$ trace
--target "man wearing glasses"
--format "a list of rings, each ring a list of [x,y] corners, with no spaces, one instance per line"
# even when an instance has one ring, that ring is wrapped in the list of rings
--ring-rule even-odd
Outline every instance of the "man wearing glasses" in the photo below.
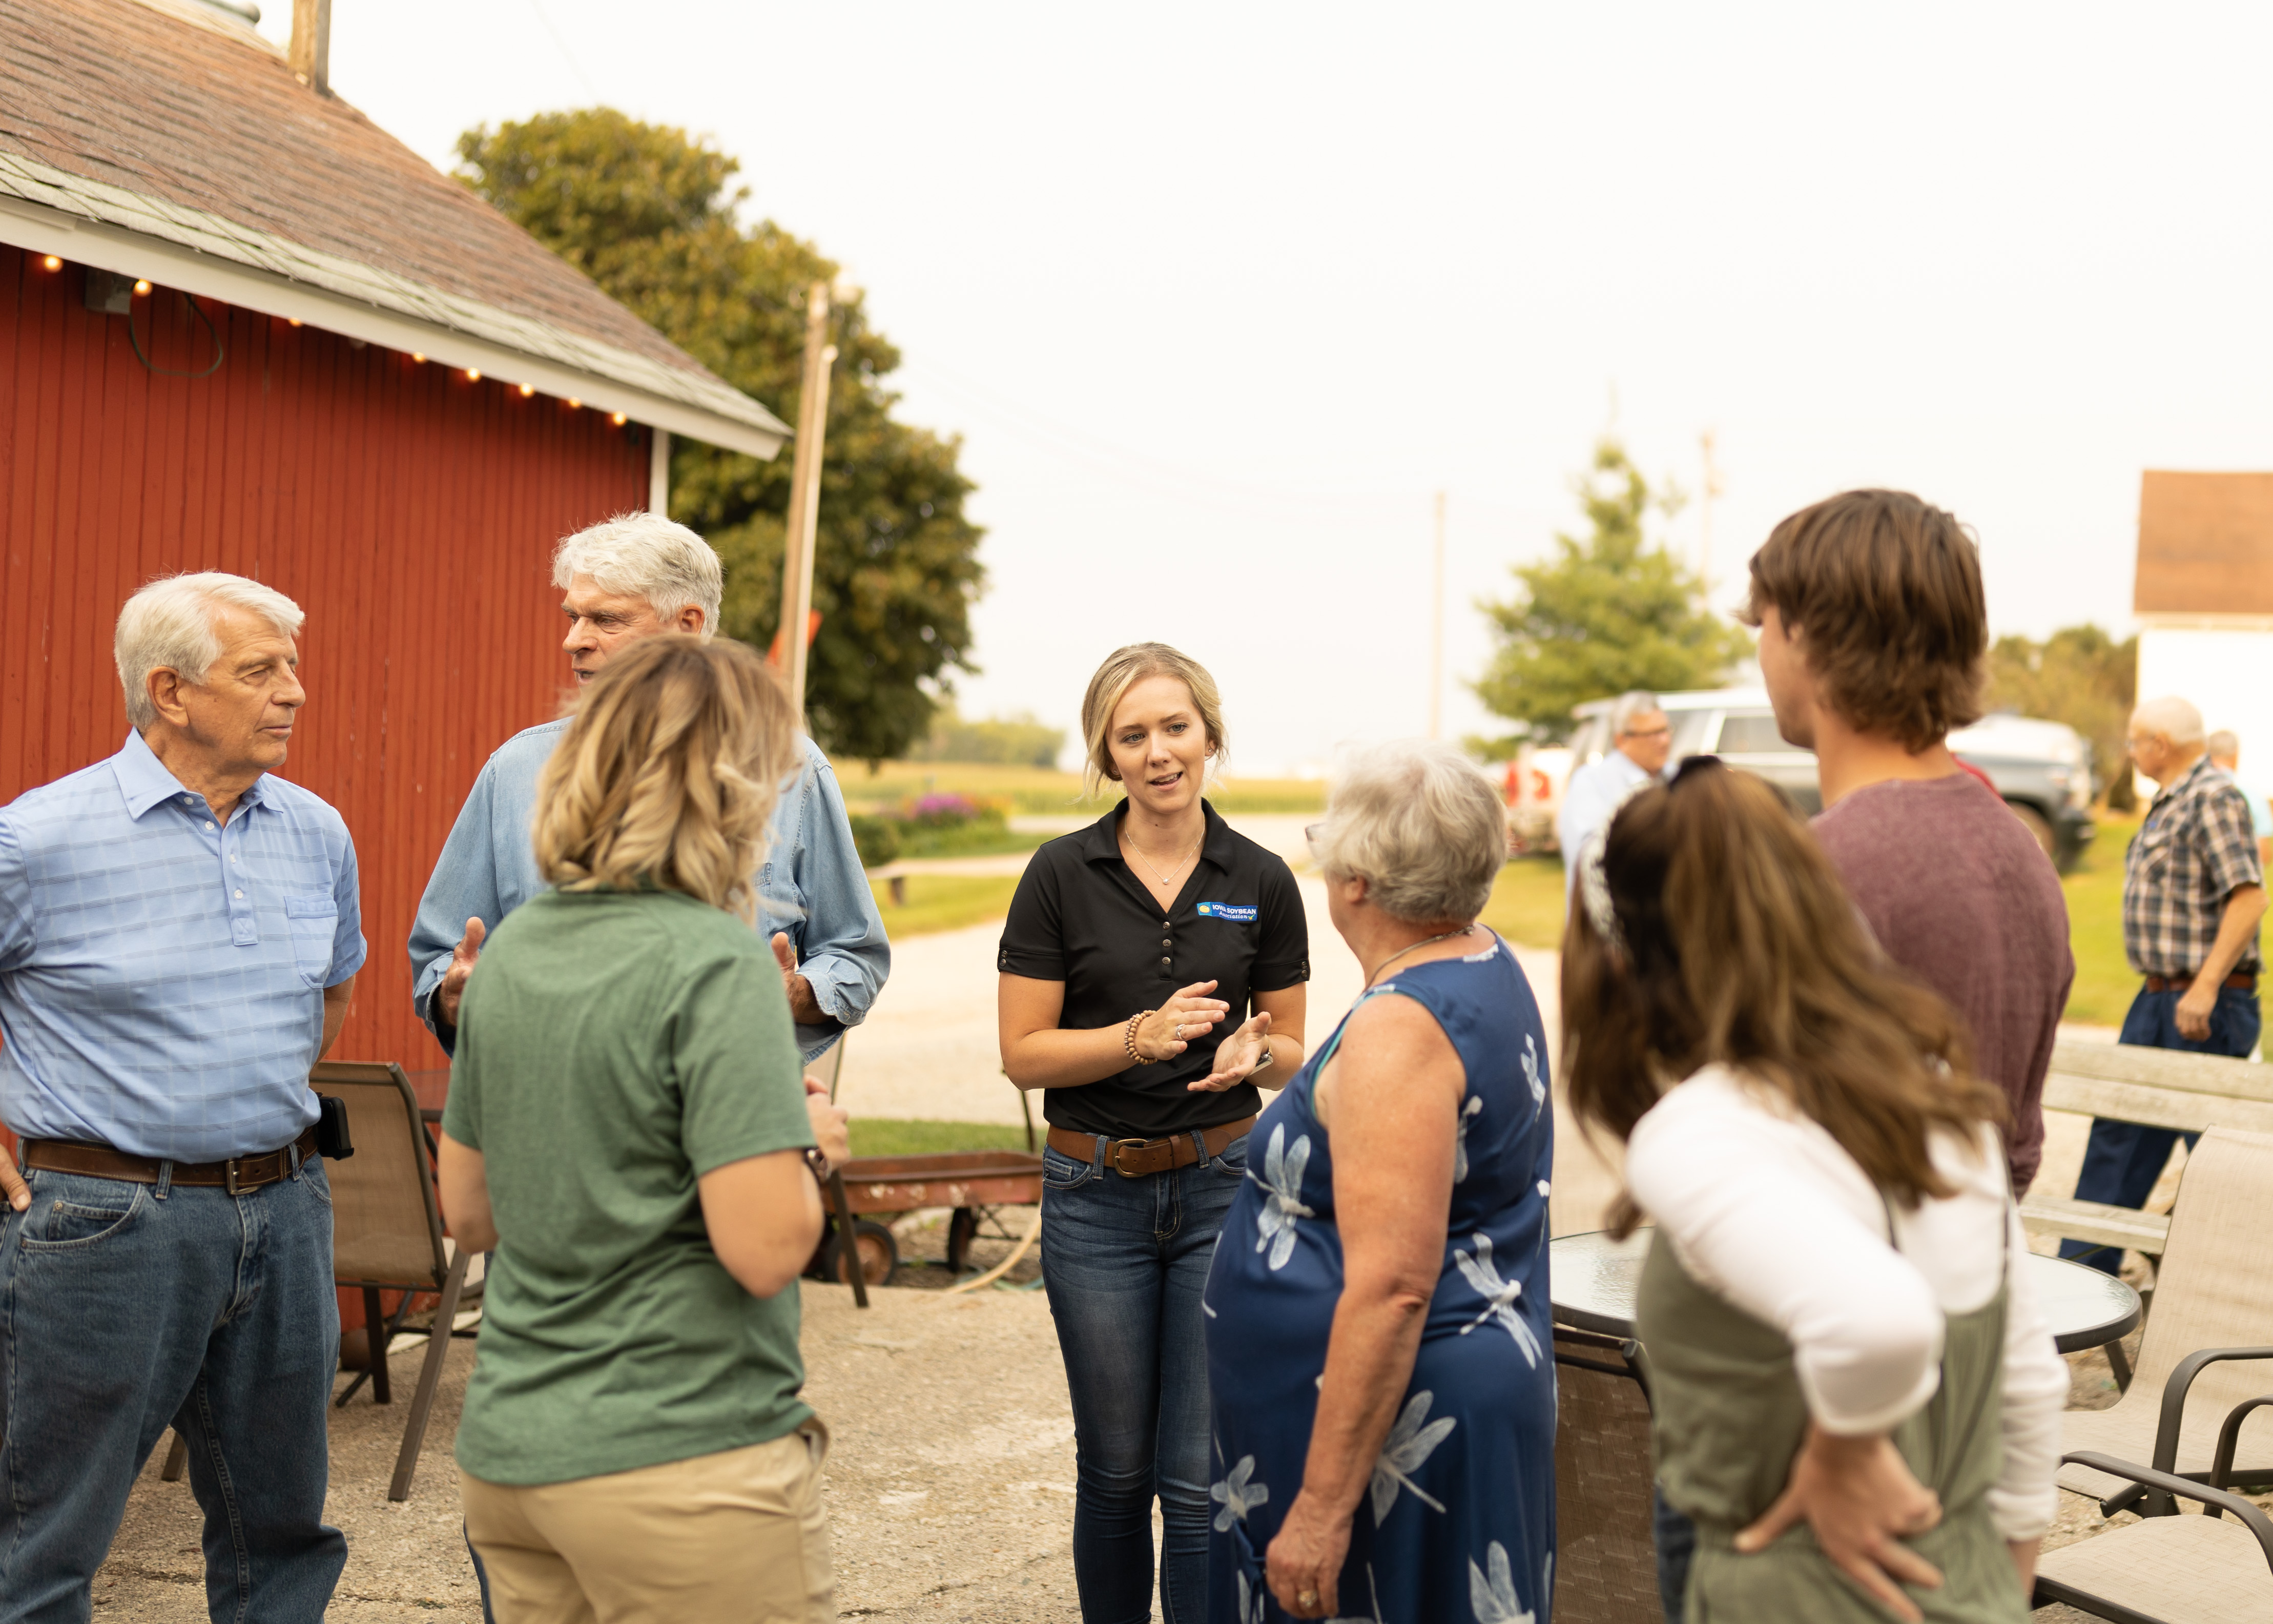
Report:
[[[1628,798],[1645,785],[1661,779],[1669,755],[1671,741],[1669,722],[1654,693],[1638,690],[1619,695],[1609,714],[1613,748],[1598,760],[1572,771],[1557,820],[1557,837],[1565,868],[1567,893],[1579,852],[1589,836],[1606,824]]]

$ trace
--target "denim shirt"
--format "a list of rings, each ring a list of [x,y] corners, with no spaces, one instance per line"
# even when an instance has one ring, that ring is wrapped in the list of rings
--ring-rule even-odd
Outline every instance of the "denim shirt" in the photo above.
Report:
[[[266,1152],[289,1144],[318,1116],[306,1077],[321,1048],[325,989],[351,978],[364,962],[355,846],[340,814],[311,792],[270,774],[254,781],[224,824],[169,771],[139,735],[130,733],[117,755],[21,795],[0,814],[0,1118],[20,1137],[103,1143],[130,1154],[199,1163]]]
[[[865,1017],[889,973],[889,950],[830,765],[811,741],[800,740],[806,765],[776,807],[766,858],[757,876],[761,935],[788,934],[826,1022],[795,1028],[801,1052],[810,1061]],[[507,914],[551,887],[537,868],[532,836],[539,774],[570,724],[564,718],[526,729],[501,746],[484,765],[455,823],[421,900],[409,942],[415,1011],[448,1050],[454,1045],[455,1029],[439,1026],[430,1003],[469,918],[479,918],[491,932]]]

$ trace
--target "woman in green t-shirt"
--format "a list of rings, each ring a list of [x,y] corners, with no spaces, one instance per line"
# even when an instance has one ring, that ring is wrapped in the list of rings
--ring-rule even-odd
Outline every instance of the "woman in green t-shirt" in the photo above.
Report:
[[[807,1093],[779,969],[751,925],[753,891],[778,784],[797,768],[795,714],[777,682],[746,648],[668,634],[619,654],[589,686],[541,783],[534,842],[552,889],[510,914],[494,932],[466,989],[441,1145],[441,1194],[459,1245],[493,1251],[484,1329],[456,1440],[467,1523],[499,1624],[543,1620],[833,1620],[833,1580],[819,1484],[827,1430],[801,1401],[796,1279],[823,1225],[813,1159],[845,1155],[844,1114]]]

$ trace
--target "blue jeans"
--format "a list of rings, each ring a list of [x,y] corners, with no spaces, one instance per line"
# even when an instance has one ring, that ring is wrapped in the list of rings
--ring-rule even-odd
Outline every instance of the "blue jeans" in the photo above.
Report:
[[[1165,1173],[1126,1178],[1106,1165],[1102,1150],[1091,1164],[1046,1149],[1041,1240],[1046,1289],[1065,1364],[1076,1428],[1078,1466],[1073,1553],[1084,1624],[1144,1624],[1150,1618],[1154,1572],[1151,1508],[1156,1494],[1163,1510],[1164,1545],[1158,1566],[1161,1613],[1166,1624],[1199,1624],[1204,1618],[1210,1521],[1209,1409],[1202,1297],[1220,1226],[1244,1174],[1247,1140],[1242,1137],[1217,1157]]]
[[[0,1223],[0,1624],[81,1624],[89,1617],[91,1581],[118,1529],[135,1477],[169,1425],[186,1438],[190,1485],[203,1512],[208,1611],[218,1624],[299,1624],[322,1616],[347,1559],[344,1536],[321,1521],[327,1480],[326,1418],[339,1352],[330,1194],[320,1161],[311,1158],[294,1177],[234,1198],[222,1189],[149,1185],[43,1170],[30,1171],[31,1207]]]
[[[1669,1505],[1660,1487],[1653,1486],[1653,1531],[1661,1605],[1668,1624],[1683,1624],[1685,1587],[1697,1541],[1694,1521]]]
[[[2166,1163],[2179,1131],[2095,1118],[2074,1192],[2076,1199],[2134,1208],[2142,1207]],[[2151,992],[2142,989],[2126,1016],[2119,1041],[2127,1044],[2245,1058],[2257,1045],[2262,1017],[2254,990],[2223,988],[2211,1013],[2209,1037],[2197,1041],[2179,1035],[2175,1013],[2181,992]],[[2059,1255],[2112,1274],[2117,1272],[2121,1252],[2117,1248],[2064,1239]],[[2199,1135],[2187,1132],[2185,1138],[2190,1150]]]

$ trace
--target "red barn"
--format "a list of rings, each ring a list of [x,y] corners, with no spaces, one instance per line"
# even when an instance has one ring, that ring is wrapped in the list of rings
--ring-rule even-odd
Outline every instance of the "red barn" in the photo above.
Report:
[[[370,957],[337,1056],[440,1065],[439,1051],[412,1017],[404,943],[424,879],[480,764],[504,737],[554,712],[566,678],[547,568],[558,537],[614,513],[661,504],[671,433],[770,458],[789,431],[762,406],[719,380],[499,214],[324,90],[320,62],[304,83],[279,51],[225,10],[194,0],[0,0],[0,801],[116,751],[127,726],[109,654],[114,616],[130,591],[158,574],[218,568],[272,583],[309,613],[302,654],[310,700],[286,774],[337,806],[357,839]]]

